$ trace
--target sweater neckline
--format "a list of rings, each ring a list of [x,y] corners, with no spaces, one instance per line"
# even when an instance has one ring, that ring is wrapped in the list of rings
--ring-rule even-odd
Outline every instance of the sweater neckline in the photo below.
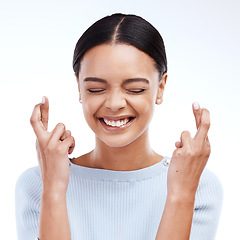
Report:
[[[170,158],[166,156],[162,159],[162,160],[148,167],[136,170],[128,171],[120,171],[104,169],[95,168],[91,168],[78,165],[72,163],[70,158],[69,160],[70,166],[70,170],[72,174],[77,175],[83,178],[99,180],[114,181],[135,181],[144,180],[152,178],[161,174],[163,170],[168,168],[166,164],[164,164],[165,162],[170,160]]]

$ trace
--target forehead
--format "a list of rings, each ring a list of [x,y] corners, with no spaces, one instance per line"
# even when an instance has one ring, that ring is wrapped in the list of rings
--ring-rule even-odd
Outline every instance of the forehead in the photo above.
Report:
[[[122,44],[116,44],[118,45],[110,44],[104,44],[102,45],[96,46],[86,52],[81,62],[81,66],[79,75],[79,79],[89,77],[97,77],[102,78],[107,80],[110,78],[121,79],[136,78],[138,77],[150,79],[158,77],[158,73],[155,67],[155,63],[150,56],[136,48],[130,45]]]

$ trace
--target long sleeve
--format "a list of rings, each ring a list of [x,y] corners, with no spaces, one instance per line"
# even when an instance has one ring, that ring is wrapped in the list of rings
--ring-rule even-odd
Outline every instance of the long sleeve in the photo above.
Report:
[[[194,212],[190,240],[211,240],[215,239],[216,234],[220,216],[221,209],[223,201],[223,191],[222,186],[218,178],[212,172],[207,169],[205,169],[200,180],[200,183],[196,193],[195,206]]]
[[[40,204],[41,186],[41,182],[40,173],[38,167],[36,167],[27,170],[20,176],[16,184],[15,193],[15,205],[16,221],[18,240],[31,240],[35,239],[38,235],[39,214]]]

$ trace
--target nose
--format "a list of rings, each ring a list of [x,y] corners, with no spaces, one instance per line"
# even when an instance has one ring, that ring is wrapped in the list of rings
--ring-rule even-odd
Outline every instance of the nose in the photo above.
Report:
[[[126,105],[126,100],[123,93],[119,90],[115,90],[114,92],[112,89],[112,91],[108,93],[107,98],[105,102],[105,106],[109,109],[114,112],[116,112],[121,109],[125,107]]]

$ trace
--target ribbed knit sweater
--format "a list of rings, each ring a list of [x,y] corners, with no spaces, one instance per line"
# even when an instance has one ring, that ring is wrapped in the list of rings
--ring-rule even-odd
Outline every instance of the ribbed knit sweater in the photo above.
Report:
[[[117,171],[84,167],[76,165],[71,163],[70,170],[70,178],[67,193],[67,204],[71,234],[71,240],[155,240],[158,229],[164,208],[167,194],[167,175],[168,167],[164,162],[169,158],[165,157],[162,161],[151,166],[139,170],[129,171]],[[223,196],[222,186],[217,177],[210,170],[206,169],[202,173],[195,199],[195,206],[192,224],[191,235],[190,240],[212,240],[215,236],[219,219]],[[16,219],[18,240],[34,240],[38,235],[39,214],[41,195],[41,179],[39,167],[34,167],[25,171],[19,178],[16,185]]]

